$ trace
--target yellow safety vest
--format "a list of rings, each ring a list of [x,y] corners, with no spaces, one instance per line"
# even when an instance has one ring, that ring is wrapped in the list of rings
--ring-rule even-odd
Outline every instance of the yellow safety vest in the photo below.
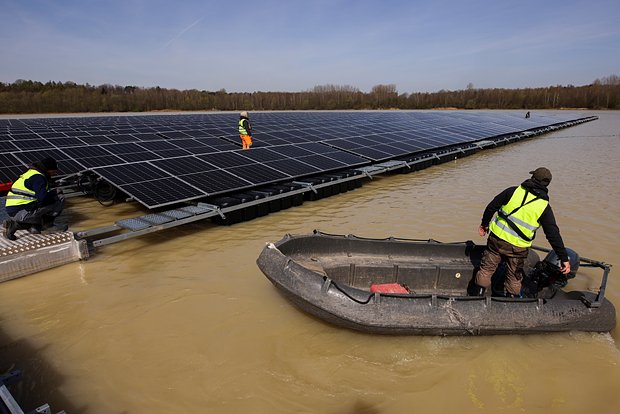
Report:
[[[519,186],[515,191],[508,203],[502,206],[494,220],[490,224],[490,231],[498,237],[517,247],[530,247],[535,236],[537,230],[540,226],[539,219],[542,214],[549,203],[548,201],[540,198],[529,192],[524,187]]]
[[[6,207],[24,205],[37,201],[34,191],[25,186],[25,181],[36,174],[44,175],[42,173],[34,169],[30,169],[20,176],[13,184],[9,192],[7,193],[5,205]]]
[[[244,128],[243,123],[243,121],[246,119],[240,119],[238,124],[239,134],[242,135],[250,135],[250,133]],[[248,119],[248,123],[249,125],[249,121]]]

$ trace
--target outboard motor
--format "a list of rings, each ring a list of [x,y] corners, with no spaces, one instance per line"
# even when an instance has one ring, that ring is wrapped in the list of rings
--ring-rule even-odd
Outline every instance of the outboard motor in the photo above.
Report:
[[[567,275],[561,274],[560,268],[561,262],[554,250],[549,252],[543,261],[546,262],[551,283],[559,287],[564,287],[568,284],[568,279],[571,279],[575,277],[580,264],[580,256],[574,250],[567,248],[567,252],[571,270]]]
[[[580,256],[574,250],[566,248],[571,268],[571,272],[566,275],[562,274],[560,268],[561,262],[557,255],[554,251],[549,252],[545,258],[537,263],[523,281],[524,296],[529,297],[538,297],[538,292],[547,287],[562,288],[566,286],[569,279],[575,278],[580,262]]]

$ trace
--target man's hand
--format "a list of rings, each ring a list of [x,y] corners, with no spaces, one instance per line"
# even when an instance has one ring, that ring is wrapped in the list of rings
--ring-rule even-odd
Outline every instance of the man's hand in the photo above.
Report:
[[[562,274],[566,274],[570,273],[571,269],[570,262],[566,261],[567,262],[562,262],[560,266],[560,270]]]
[[[479,228],[479,235],[482,237],[486,235],[488,233],[489,229],[487,226],[482,226],[482,224]]]

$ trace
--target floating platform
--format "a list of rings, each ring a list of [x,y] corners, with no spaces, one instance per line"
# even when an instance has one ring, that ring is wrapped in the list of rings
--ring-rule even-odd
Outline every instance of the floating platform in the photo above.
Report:
[[[50,234],[32,234],[25,230],[18,230],[16,234],[17,240],[11,241],[0,235],[0,282],[6,281],[87,258],[89,254],[85,240],[76,240],[72,232],[62,232]]]

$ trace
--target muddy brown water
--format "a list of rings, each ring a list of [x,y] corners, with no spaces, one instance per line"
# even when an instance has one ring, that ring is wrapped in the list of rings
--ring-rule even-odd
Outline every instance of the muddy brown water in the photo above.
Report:
[[[286,233],[305,233],[317,228],[325,232],[373,237],[393,236],[450,241],[474,240],[483,243],[476,231],[484,207],[496,193],[529,177],[526,172],[544,164],[555,174],[550,187],[551,201],[566,245],[586,257],[617,265],[611,272],[606,296],[620,309],[620,206],[620,112],[595,112],[599,120],[405,175],[392,175],[375,179],[356,190],[229,227],[198,223],[99,248],[91,259],[0,284],[0,370],[21,369],[25,377],[14,393],[28,410],[45,401],[70,413],[117,414],[152,413],[400,413],[425,412],[494,413],[615,413],[620,407],[620,354],[617,329],[608,334],[575,333],[523,336],[473,337],[391,337],[366,335],[330,326],[297,310],[274,289],[254,263],[265,243],[278,240]],[[105,208],[88,199],[72,199],[67,213],[73,230],[89,229],[143,213],[134,203]],[[569,283],[572,288],[597,290],[600,273],[587,270]],[[535,244],[548,247],[541,231]]]

